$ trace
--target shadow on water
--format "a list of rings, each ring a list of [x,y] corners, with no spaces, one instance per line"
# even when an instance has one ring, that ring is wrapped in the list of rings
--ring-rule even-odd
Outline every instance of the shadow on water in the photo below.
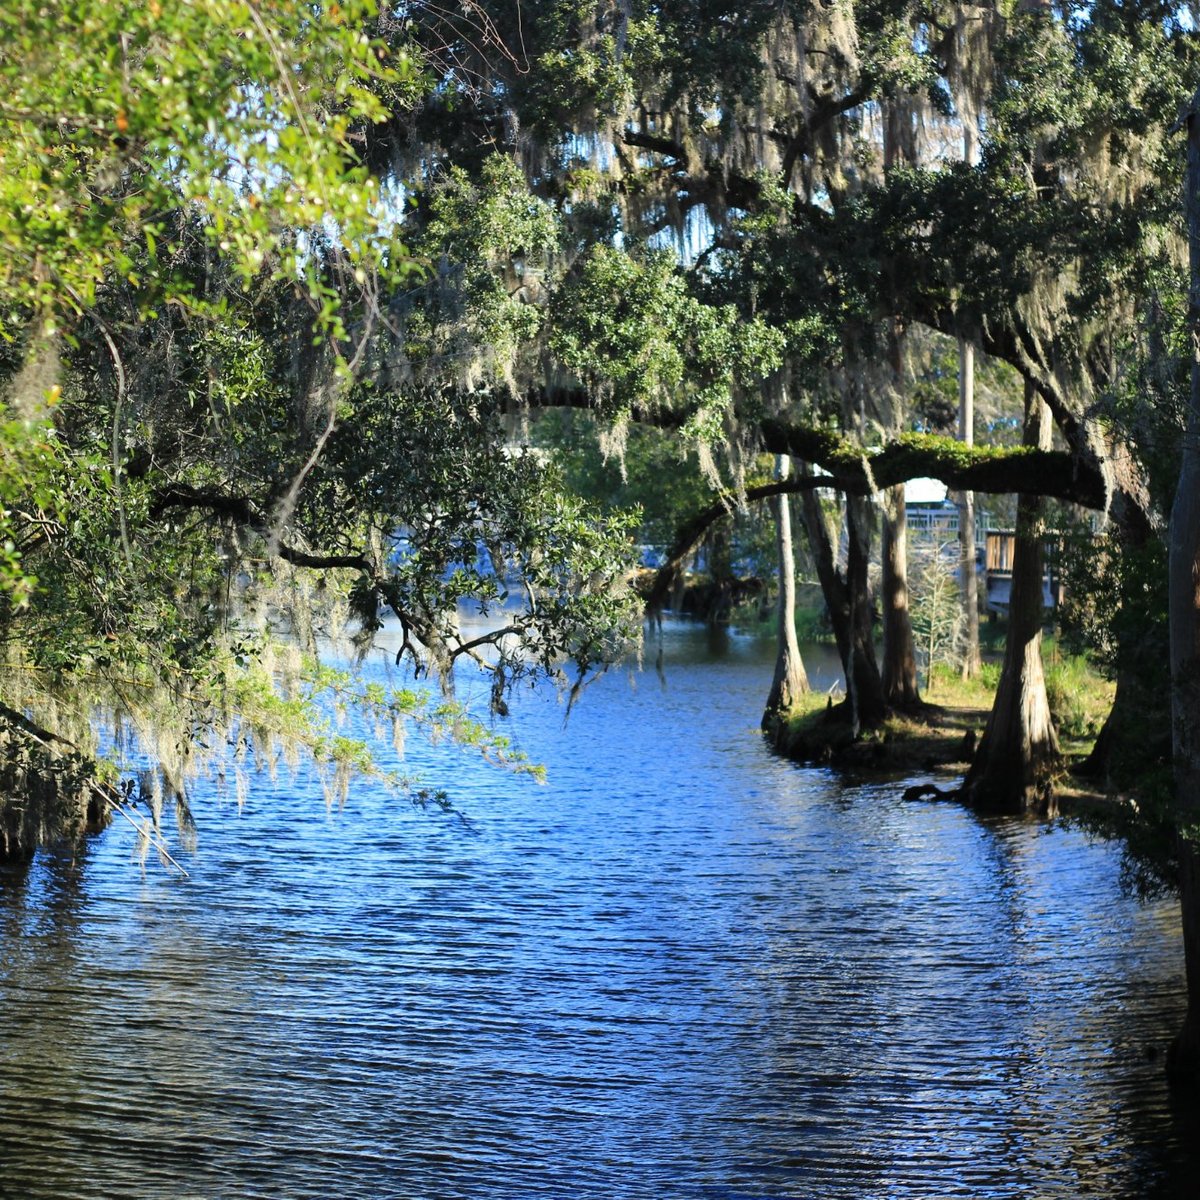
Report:
[[[28,926],[25,922],[32,919],[41,923],[40,927],[57,931],[67,928],[80,917],[90,843],[86,841],[77,846],[48,847],[29,857],[0,858],[0,920],[4,920],[6,935],[21,937],[35,936],[39,926]]]
[[[666,676],[611,674],[587,692],[564,729],[558,697],[525,692],[514,705],[513,734],[551,776],[544,789],[483,769],[454,748],[411,745],[409,766],[451,779],[473,829],[359,788],[343,813],[327,813],[316,780],[257,781],[243,813],[200,796],[201,841],[185,882],[130,863],[132,836],[112,828],[76,863],[47,854],[0,882],[0,1192],[29,1200],[264,1197],[729,1198],[1129,1197],[1193,1196],[1199,1143],[1195,1100],[1166,1091],[1160,1053],[1181,1014],[1182,982],[1175,907],[1138,905],[1119,895],[1117,855],[1071,831],[977,818],[950,805],[903,805],[897,785],[852,784],[772,758],[756,729],[774,650],[768,642],[667,624],[662,636]]]
[[[1178,938],[1174,905],[1142,907],[1127,899],[1106,913],[1113,900],[1109,881],[1089,870],[1088,852],[1044,853],[1058,839],[1071,837],[1061,828],[980,816],[994,872],[1014,992],[1022,998],[1025,1049],[1011,1080],[1030,1128],[1053,1131],[1054,1151],[1076,1182],[1078,1194],[1184,1197],[1195,1192],[1194,1111],[1186,1098],[1165,1088],[1162,1070],[1166,1046],[1183,1016],[1182,978],[1177,957],[1161,952]]]

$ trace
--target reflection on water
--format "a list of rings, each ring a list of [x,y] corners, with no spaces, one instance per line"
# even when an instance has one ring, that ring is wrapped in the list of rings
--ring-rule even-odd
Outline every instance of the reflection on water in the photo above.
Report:
[[[975,819],[951,806],[899,804],[896,786],[841,786],[833,775],[772,760],[755,735],[771,648],[737,636],[714,648],[701,630],[667,627],[665,675],[609,676],[588,691],[566,726],[555,697],[529,692],[518,699],[514,727],[525,750],[551,768],[546,788],[483,769],[455,749],[410,746],[410,757],[448,777],[473,822],[413,812],[401,801],[360,789],[342,813],[326,814],[319,783],[257,781],[245,812],[201,801],[201,840],[187,881],[130,866],[132,832],[114,827],[78,859],[49,853],[0,881],[0,1197],[26,1198],[629,1197],[1193,1197],[1200,1122],[1162,1083],[1161,1053],[1181,1014],[1181,967],[1174,908],[1140,906],[1117,895],[1115,854],[1070,832]]]

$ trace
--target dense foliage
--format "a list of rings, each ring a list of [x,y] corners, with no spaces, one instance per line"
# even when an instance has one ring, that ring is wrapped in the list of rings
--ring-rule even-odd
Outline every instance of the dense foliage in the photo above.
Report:
[[[743,487],[763,448],[829,469],[845,494],[871,494],[917,472],[988,492],[1054,493],[1100,512],[1106,539],[1073,579],[1077,623],[1120,685],[1105,749],[1144,750],[1140,724],[1117,719],[1132,711],[1167,727],[1165,686],[1139,679],[1163,634],[1164,536],[1174,493],[1187,369],[1181,148],[1171,132],[1195,85],[1199,41],[1191,12],[1157,1],[1076,5],[868,0],[846,4],[603,3],[592,0],[549,0],[520,10],[485,3],[459,12],[414,5],[413,39],[449,56],[428,99],[379,128],[372,160],[438,177],[448,166],[479,182],[497,148],[510,155],[535,193],[554,208],[563,233],[538,282],[545,312],[524,394],[537,403],[589,404],[610,419],[648,421],[673,430],[732,493]],[[944,360],[956,341],[977,345],[993,395],[976,426],[990,446],[972,450],[939,435],[948,432],[954,382]],[[863,612],[867,573],[831,563],[823,581],[830,611]],[[1044,402],[1054,416],[1056,449],[997,450],[1018,441]],[[830,557],[817,519],[806,522],[818,564]],[[871,520],[853,521],[849,504],[843,528],[869,542]],[[872,653],[868,636],[855,652],[847,623],[844,662]]]
[[[165,2],[157,5],[19,4],[4,10],[0,57],[0,313],[3,317],[2,567],[0,613],[6,655],[0,678],[4,846],[18,851],[136,798],[114,769],[153,764],[141,791],[157,815],[164,792],[186,805],[189,775],[206,765],[221,772],[307,750],[342,789],[349,770],[385,770],[332,720],[334,709],[357,705],[369,726],[408,722],[449,730],[501,761],[524,768],[504,737],[471,722],[459,706],[328,674],[319,656],[343,626],[363,655],[389,620],[398,629],[399,653],[448,684],[455,661],[473,659],[488,674],[497,711],[514,681],[529,673],[560,675],[577,686],[619,652],[637,626],[624,580],[633,555],[621,513],[594,520],[540,458],[505,443],[502,393],[441,350],[457,337],[501,347],[506,321],[522,343],[537,312],[492,301],[513,249],[496,222],[520,220],[523,243],[554,229],[528,194],[490,223],[488,207],[454,210],[454,179],[432,194],[434,218],[405,238],[403,193],[371,173],[357,152],[369,128],[425,87],[420,54],[378,36],[390,27],[369,6]],[[458,605],[469,599],[490,620],[476,630],[459,627]],[[433,256],[438,245],[462,275],[449,287]]]

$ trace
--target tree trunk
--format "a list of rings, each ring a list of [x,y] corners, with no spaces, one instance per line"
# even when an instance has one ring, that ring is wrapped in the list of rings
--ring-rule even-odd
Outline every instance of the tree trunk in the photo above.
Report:
[[[915,648],[909,609],[905,496],[905,484],[898,484],[884,490],[882,539],[883,670],[882,680],[885,703],[890,707],[905,710],[914,709],[920,705]]]
[[[795,616],[795,563],[789,497],[782,493],[775,500],[777,553],[779,573],[779,586],[777,643],[778,647],[774,677],[763,718],[764,728],[779,714],[793,706],[802,694],[810,689],[796,637]],[[790,459],[781,455],[776,458],[776,477],[781,480],[788,478]]]
[[[979,632],[978,583],[976,563],[974,492],[964,491],[958,497],[961,595],[964,623],[964,643],[962,659],[962,678],[967,679],[977,677],[981,667]],[[969,340],[959,337],[959,440],[968,446],[974,446],[974,346]]]
[[[868,573],[870,553],[870,503],[865,497],[846,496],[846,515],[848,538],[846,581],[849,607],[848,622],[850,636],[849,661],[844,664],[850,702],[852,727],[856,736],[861,729],[873,729],[882,724],[889,711],[875,654],[873,632],[873,616]]]
[[[1106,787],[1110,784],[1112,765],[1117,748],[1123,740],[1124,731],[1134,713],[1133,684],[1128,675],[1118,673],[1113,703],[1099,732],[1088,756],[1082,763],[1072,769],[1072,773]]]
[[[1188,119],[1188,153],[1186,203],[1190,250],[1190,274],[1188,319],[1192,350],[1191,383],[1180,475],[1170,516],[1168,575],[1173,754],[1177,803],[1181,828],[1176,841],[1180,865],[1180,893],[1188,1005],[1184,1025],[1171,1047],[1167,1068],[1175,1075],[1200,1076],[1200,852],[1193,837],[1186,836],[1187,828],[1200,818],[1200,116],[1200,90]]]
[[[1113,704],[1086,760],[1073,769],[1073,773],[1110,789],[1123,787],[1153,772],[1161,771],[1169,761],[1172,751],[1169,689],[1165,695],[1159,681],[1147,678],[1144,664],[1169,661],[1169,651],[1155,630],[1149,630],[1132,646],[1122,646],[1121,655],[1141,655],[1141,664],[1118,666]]]
[[[833,547],[833,533],[828,519],[814,490],[809,490],[800,494],[801,506],[801,521],[808,539],[811,554],[832,628],[839,656],[844,668],[849,659],[849,605],[845,582],[837,571]]]
[[[846,515],[848,551],[847,573],[844,578],[836,569],[831,530],[818,498],[811,490],[801,494],[803,522],[833,630],[846,681],[848,706],[853,729],[877,727],[887,715],[881,678],[875,656],[872,634],[872,615],[868,584],[869,522],[865,499],[847,497]]]
[[[1041,516],[1042,502],[1038,497],[1022,495],[1018,499],[1017,529],[1005,656],[998,690],[980,746],[963,786],[963,799],[979,808],[998,812],[1051,814],[1054,810],[1052,777],[1059,764],[1059,751],[1046,694],[1041,651],[1043,605],[1044,535]],[[1049,410],[1027,382],[1024,444],[1046,448],[1050,439]]]

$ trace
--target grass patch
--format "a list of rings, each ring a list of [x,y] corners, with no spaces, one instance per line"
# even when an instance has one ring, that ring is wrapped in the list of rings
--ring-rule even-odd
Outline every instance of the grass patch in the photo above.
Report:
[[[1062,750],[1067,757],[1083,756],[1089,752],[1111,708],[1115,694],[1115,683],[1101,676],[1083,655],[1063,654],[1054,639],[1048,637],[1043,644],[1043,656],[1048,700]]]
[[[862,732],[858,738],[853,737],[846,703],[831,705],[824,693],[809,693],[769,732],[777,749],[795,760],[877,772],[902,774],[951,767],[966,769],[971,731],[977,739],[987,718],[986,708],[929,705],[920,714],[890,716],[880,728]]]
[[[1115,693],[1115,684],[1100,674],[1084,655],[1064,653],[1051,634],[1043,639],[1042,653],[1048,703],[1064,754],[1069,758],[1088,754],[1110,710]],[[931,703],[946,706],[990,711],[1000,676],[1000,661],[985,661],[978,677],[964,681],[957,670],[943,665],[935,666],[924,697]]]
[[[963,679],[958,669],[942,664],[935,664],[925,691],[925,699],[930,703],[948,707],[978,709],[987,712],[991,709],[1000,674],[1000,663],[984,662],[980,674],[971,679]]]

